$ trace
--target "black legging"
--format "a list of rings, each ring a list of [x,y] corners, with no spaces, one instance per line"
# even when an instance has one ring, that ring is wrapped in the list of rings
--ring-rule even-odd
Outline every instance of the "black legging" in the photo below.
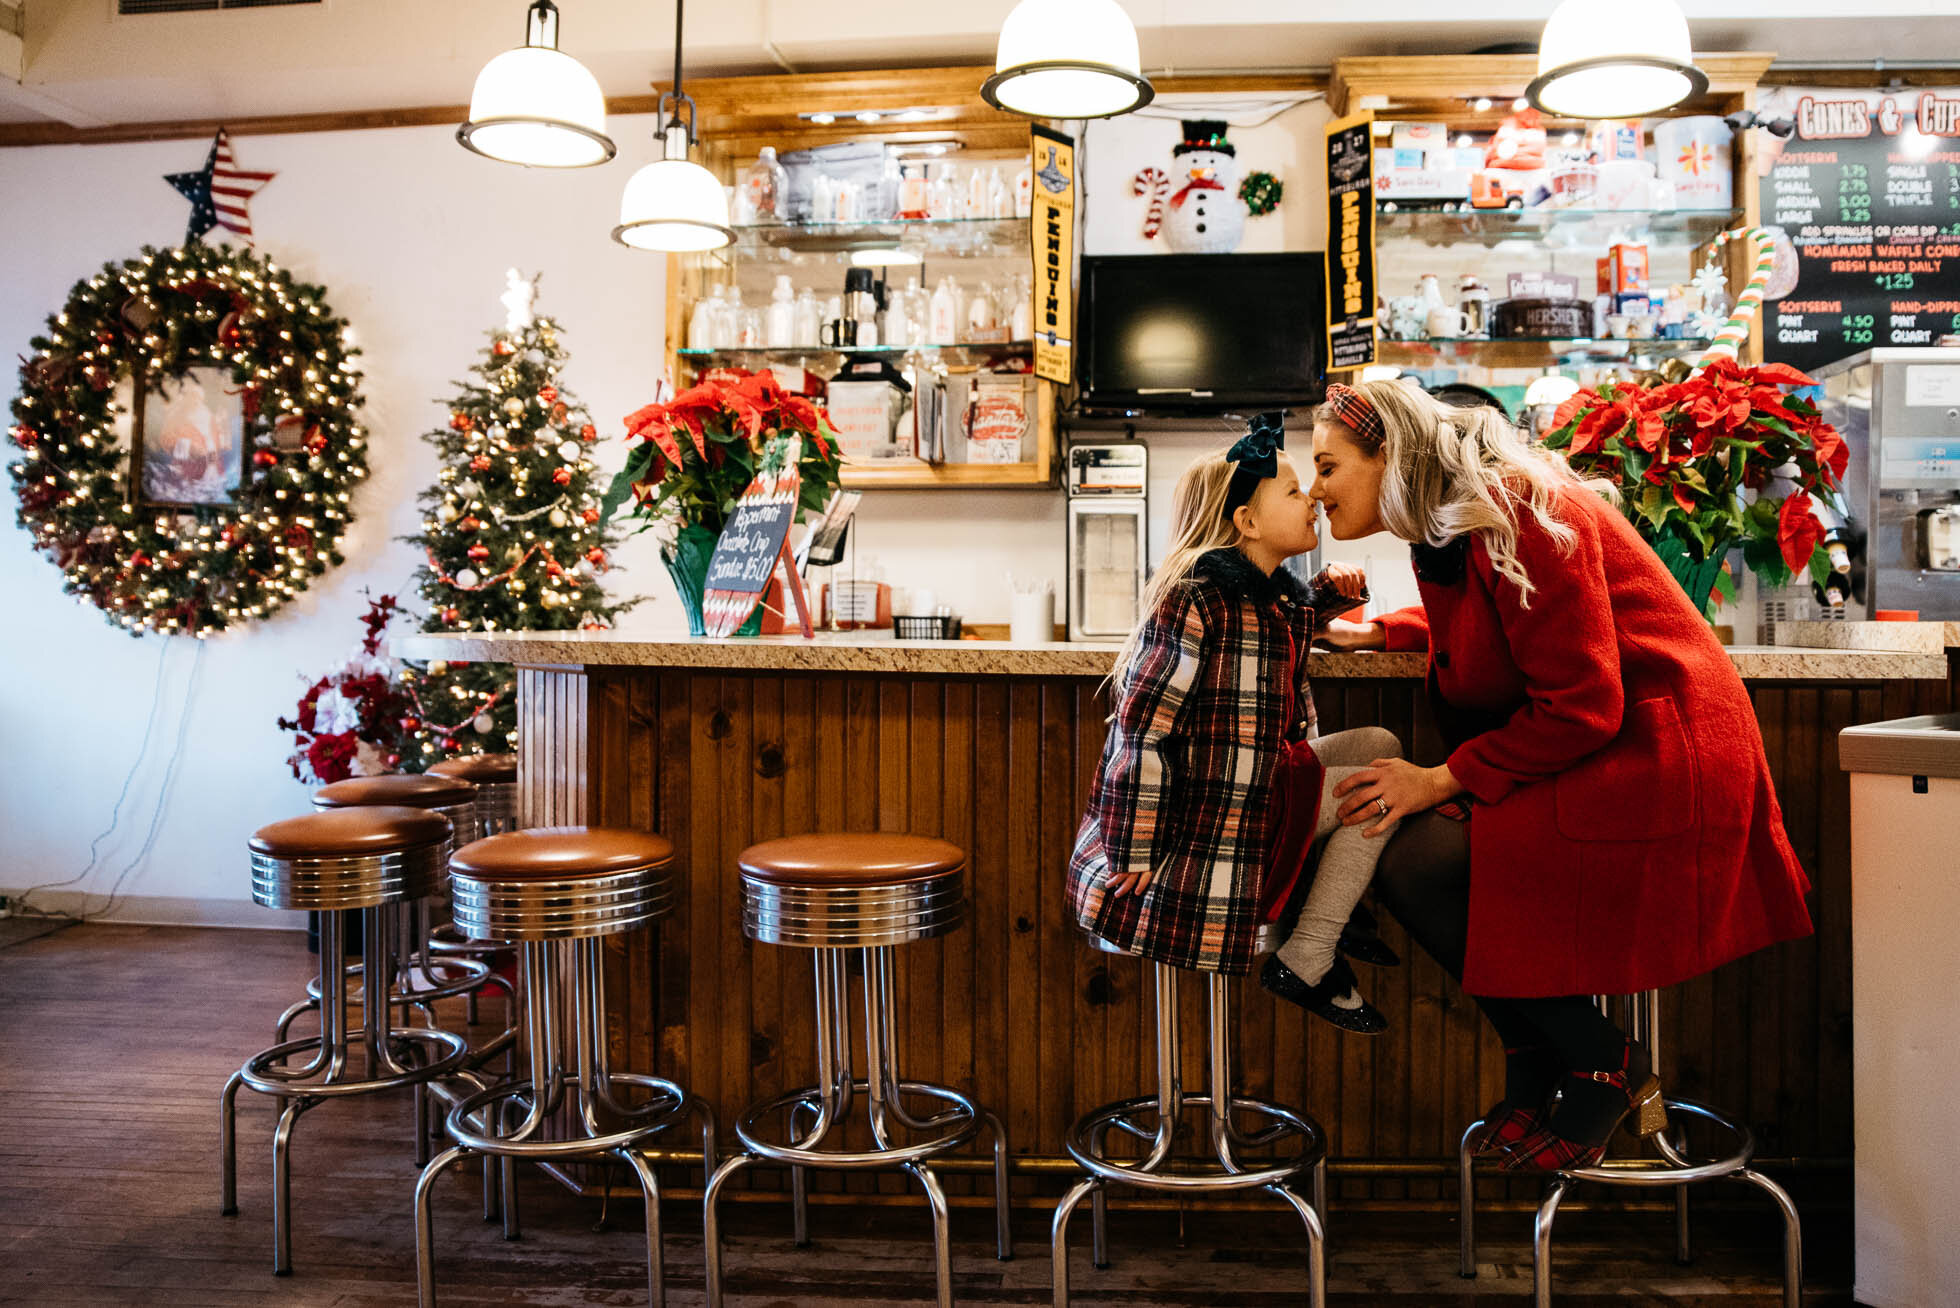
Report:
[[[1390,838],[1379,859],[1374,884],[1377,900],[1402,923],[1411,938],[1457,980],[1462,980],[1468,932],[1470,863],[1468,824],[1429,811],[1404,820]],[[1569,1070],[1619,1070],[1626,1042],[1625,1034],[1600,1012],[1589,996],[1502,998],[1471,996],[1509,1049],[1553,1048]]]

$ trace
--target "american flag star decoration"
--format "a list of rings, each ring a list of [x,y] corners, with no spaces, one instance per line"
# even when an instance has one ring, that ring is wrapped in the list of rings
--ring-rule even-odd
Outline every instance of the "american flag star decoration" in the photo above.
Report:
[[[219,225],[252,241],[252,229],[247,205],[251,197],[275,177],[276,173],[245,171],[238,167],[226,130],[220,127],[214,138],[204,166],[200,171],[167,175],[165,179],[190,202],[192,207],[185,238],[186,245],[195,241]]]

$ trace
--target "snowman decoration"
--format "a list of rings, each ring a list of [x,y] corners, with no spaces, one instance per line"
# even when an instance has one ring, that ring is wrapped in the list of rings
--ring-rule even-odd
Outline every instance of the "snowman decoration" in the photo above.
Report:
[[[1241,175],[1234,145],[1226,139],[1227,123],[1214,120],[1183,121],[1183,138],[1174,148],[1171,172],[1148,168],[1137,177],[1139,191],[1150,196],[1150,211],[1145,223],[1145,237],[1154,236],[1159,228],[1171,249],[1185,253],[1227,253],[1236,249],[1242,240],[1250,209],[1241,195]]]

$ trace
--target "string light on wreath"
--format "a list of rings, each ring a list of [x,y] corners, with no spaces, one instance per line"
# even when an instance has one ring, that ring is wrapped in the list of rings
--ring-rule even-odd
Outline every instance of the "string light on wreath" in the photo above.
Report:
[[[360,375],[347,324],[332,313],[320,288],[297,283],[286,270],[247,247],[191,245],[112,264],[77,284],[23,359],[9,438],[20,454],[10,464],[19,521],[37,549],[61,568],[66,591],[95,604],[124,629],[205,635],[275,612],[343,558],[339,549],[352,517],[352,490],[367,474],[367,432],[358,420]]]

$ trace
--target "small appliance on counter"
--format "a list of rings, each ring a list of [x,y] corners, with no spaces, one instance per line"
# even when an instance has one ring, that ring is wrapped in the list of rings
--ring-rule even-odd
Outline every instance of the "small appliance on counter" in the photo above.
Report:
[[[1960,348],[1883,348],[1863,352],[1814,371],[1824,390],[1822,417],[1836,427],[1851,451],[1844,487],[1853,554],[1847,618],[1865,619],[1882,610],[1916,611],[1922,621],[1960,621]],[[1863,536],[1863,559],[1857,558],[1856,542]]]
[[[1147,569],[1147,498],[1148,452],[1144,444],[1132,442],[1106,445],[1072,444],[1067,454],[1067,517],[1068,633],[1071,640],[1113,640],[1124,638],[1139,620]]]

